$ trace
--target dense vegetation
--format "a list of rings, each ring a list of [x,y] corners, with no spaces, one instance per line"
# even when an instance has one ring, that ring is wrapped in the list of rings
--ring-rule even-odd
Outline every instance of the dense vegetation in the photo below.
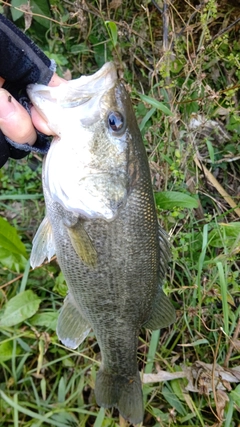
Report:
[[[57,63],[57,72],[68,79],[95,72],[107,60],[114,60],[131,96],[148,154],[160,223],[169,232],[172,246],[172,257],[164,290],[171,298],[177,310],[177,321],[171,328],[157,332],[143,331],[139,340],[139,367],[142,373],[145,408],[144,426],[213,426],[238,427],[240,417],[240,284],[239,242],[240,228],[240,143],[239,89],[240,85],[240,26],[238,0],[172,1],[78,0],[74,2],[65,0],[13,0],[8,2],[0,1],[0,12],[12,19]],[[99,350],[93,332],[77,351],[68,350],[58,341],[55,331],[57,314],[66,293],[66,284],[55,260],[33,271],[28,266],[32,239],[44,215],[44,205],[41,186],[41,158],[33,155],[21,161],[10,161],[0,172],[0,366],[0,426],[44,426],[110,426],[125,425],[116,411],[100,409],[95,402],[93,390],[100,359]]]

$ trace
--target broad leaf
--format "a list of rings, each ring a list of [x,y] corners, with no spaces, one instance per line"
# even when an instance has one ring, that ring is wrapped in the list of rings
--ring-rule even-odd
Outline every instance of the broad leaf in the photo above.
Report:
[[[20,254],[14,253],[0,246],[0,263],[3,267],[16,272],[19,273],[24,270],[26,266],[27,260],[24,256]]]
[[[13,351],[13,341],[7,341],[5,342],[1,342],[0,345],[0,363],[4,362],[8,360],[12,359]]]
[[[26,248],[20,239],[15,228],[9,224],[6,220],[1,217],[0,218],[0,247],[1,247],[5,249],[11,253],[16,253],[14,254],[23,255],[26,259],[27,257]]]
[[[108,29],[109,29],[111,36],[112,41],[114,48],[117,44],[118,35],[117,24],[116,26],[115,22],[111,21],[105,21],[105,24]]]
[[[222,247],[226,247],[230,248],[234,245],[239,245],[240,233],[240,222],[232,222],[230,223],[219,223],[216,228],[213,229],[209,234],[209,239],[211,246],[219,248]]]
[[[48,0],[33,0],[30,2],[33,14],[33,18],[40,24],[45,27],[48,28],[50,27],[50,20],[45,18],[50,18],[51,16]],[[40,16],[36,16],[38,15],[42,15],[42,17]]]
[[[10,8],[13,20],[14,21],[15,21],[21,17],[23,16],[23,11],[15,9],[15,7],[19,9],[20,9],[23,4],[23,0],[13,0],[11,1],[11,5],[12,7]]]
[[[186,208],[190,209],[198,207],[198,203],[196,199],[184,193],[173,191],[162,191],[164,192],[155,193],[155,197],[156,203],[161,209],[170,210],[176,207]]]
[[[55,311],[56,312],[51,311],[53,312],[43,312],[35,314],[31,319],[30,323],[34,326],[42,326],[46,328],[48,328],[54,331],[56,330],[57,322],[58,317],[59,313]]]
[[[33,291],[27,290],[17,295],[7,302],[4,313],[2,315],[0,321],[0,326],[10,327],[17,324],[22,322],[27,319],[33,316],[37,311],[39,307],[41,300]]]

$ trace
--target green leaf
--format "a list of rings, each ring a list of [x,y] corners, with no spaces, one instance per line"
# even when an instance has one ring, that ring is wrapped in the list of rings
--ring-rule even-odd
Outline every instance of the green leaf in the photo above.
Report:
[[[53,59],[56,63],[56,64],[60,66],[64,66],[68,64],[68,60],[60,53],[57,54],[49,51],[48,50],[44,50],[45,55],[49,57],[49,59]]]
[[[173,191],[162,191],[164,192],[155,193],[155,197],[156,203],[161,209],[170,210],[176,207],[186,208],[190,209],[198,207],[198,203],[196,199],[184,193]]]
[[[212,163],[214,163],[215,159],[214,148],[210,140],[208,139],[206,139],[206,143],[208,148],[209,156]]]
[[[230,392],[230,396],[231,396],[235,404],[239,407],[240,407],[240,384],[238,384],[236,388]]]
[[[106,43],[100,42],[99,44],[99,37],[95,36],[94,34],[90,34],[89,39],[89,41],[92,45],[94,54],[94,58],[99,68],[103,66],[106,61],[106,57],[108,60],[111,56],[109,49],[109,44],[108,42],[106,46]]]
[[[53,290],[53,292],[55,292],[64,297],[67,295],[68,288],[64,277],[62,272],[61,271],[55,280],[55,284]]]
[[[94,425],[94,427],[101,427],[103,426],[103,422],[105,417],[105,409],[102,407],[101,407],[96,418]]]
[[[44,312],[38,313],[33,316],[30,321],[31,325],[36,326],[42,326],[46,328],[48,328],[54,331],[56,330],[58,315],[59,315],[58,312],[54,311],[51,312]]]
[[[44,17],[51,17],[51,15],[49,7],[48,0],[31,0],[30,3],[31,10],[33,13],[33,18],[39,23],[46,28],[50,28],[50,21]],[[11,4],[13,7],[11,7],[11,11],[12,17],[14,21],[18,20],[19,18],[23,16],[24,12],[20,11],[21,10],[14,9],[14,7],[20,8],[21,8],[22,5],[26,5],[27,1],[21,0],[11,0]],[[34,15],[35,14],[42,15],[42,17]]]
[[[11,6],[13,6],[10,8],[13,20],[14,21],[15,21],[21,17],[23,16],[23,12],[19,10],[13,8],[15,7],[20,8],[23,4],[24,3],[23,0],[12,0],[11,2]]]
[[[110,30],[110,33],[112,41],[114,48],[117,44],[118,34],[117,24],[116,26],[115,22],[109,21],[105,21],[105,24],[108,30]]]
[[[17,295],[7,302],[6,307],[5,305],[5,310],[0,320],[0,326],[10,327],[17,324],[22,322],[27,319],[33,316],[37,311],[39,307],[41,300],[33,291],[27,290]]]
[[[170,71],[175,74],[177,74],[182,70],[184,66],[184,62],[180,60],[173,60],[175,61],[171,61],[170,66]]]
[[[60,413],[53,414],[51,418],[52,422],[51,426],[56,426],[60,425],[66,427],[75,426],[79,425],[77,420],[74,414],[62,410]],[[95,424],[94,425],[95,427]]]
[[[72,54],[76,54],[83,53],[81,54],[87,53],[89,49],[85,42],[82,43],[74,45],[72,45],[70,50]]]
[[[186,415],[186,411],[185,408],[180,401],[176,395],[172,390],[170,386],[164,386],[162,390],[162,394],[168,403],[174,408],[175,408],[177,412],[183,416]]]
[[[36,15],[32,17],[40,24],[46,28],[49,28],[50,26],[50,20],[45,18],[44,17],[51,17],[48,0],[35,0],[30,2],[33,14],[35,14],[43,15],[43,17],[42,17],[36,16]]]
[[[14,254],[23,255],[26,259],[27,257],[26,248],[20,239],[15,228],[9,224],[6,220],[1,217],[0,218],[0,247],[4,248],[5,249],[11,253],[16,253]]]
[[[156,110],[157,109],[152,107],[143,118],[139,127],[141,132],[143,130],[146,124],[150,119],[155,112]]]
[[[211,246],[219,248],[223,247],[230,248],[239,244],[240,228],[240,222],[233,222],[231,223],[219,223],[216,228],[212,230],[209,234],[209,241]]]
[[[161,111],[166,115],[169,116],[173,116],[173,114],[168,107],[167,107],[161,102],[160,102],[153,98],[146,95],[142,94],[139,93],[139,97],[145,102],[148,103],[157,109]]]
[[[0,343],[0,363],[4,362],[8,360],[12,359],[13,349],[13,342],[11,341],[6,341],[8,342],[4,342]]]
[[[27,259],[21,255],[11,252],[7,250],[0,246],[0,263],[3,267],[16,272],[19,273],[25,269],[27,261]]]

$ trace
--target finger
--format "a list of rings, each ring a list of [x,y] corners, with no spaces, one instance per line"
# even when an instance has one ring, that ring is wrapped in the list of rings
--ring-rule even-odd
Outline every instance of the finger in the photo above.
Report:
[[[5,81],[5,78],[4,80],[1,76],[0,79],[0,89],[2,87]]]
[[[68,83],[67,82],[66,80],[60,77],[55,73],[54,73],[48,85],[48,86],[53,87],[58,86],[63,83],[64,84]]]
[[[22,144],[27,143],[30,145],[34,144],[37,138],[36,132],[34,128],[30,117],[26,110],[11,96],[9,92],[3,89],[0,89],[0,128],[4,134],[9,138],[15,142]]]
[[[31,110],[31,116],[32,122],[36,129],[46,135],[53,135],[53,131],[49,128],[47,123],[34,107],[32,107]]]
[[[38,112],[34,107],[32,107],[31,112],[32,121],[36,129],[46,135],[53,135],[53,134],[52,130],[48,127],[47,123]],[[67,81],[60,77],[55,73],[54,73],[48,85],[48,86],[53,87],[58,86],[61,84],[65,84],[68,82]]]

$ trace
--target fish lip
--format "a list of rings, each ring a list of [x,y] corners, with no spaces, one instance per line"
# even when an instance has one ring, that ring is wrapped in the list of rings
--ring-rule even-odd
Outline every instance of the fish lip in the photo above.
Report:
[[[108,62],[104,64],[98,71],[93,74],[89,76],[85,76],[88,78],[88,77],[93,78],[93,77],[98,79],[100,77],[108,74],[111,73],[112,75],[116,75],[116,80],[117,78],[117,74],[115,66],[113,62]]]
[[[65,103],[64,99],[70,87],[71,88],[79,91],[79,97],[81,93],[84,103],[84,97],[86,101],[91,98],[95,95],[97,91],[104,92],[112,88],[116,83],[118,79],[117,72],[115,66],[113,62],[107,62],[97,71],[93,74],[89,75],[82,75],[81,77],[62,83],[58,86],[54,87],[51,87],[37,83],[31,84],[27,86],[27,92],[30,98],[31,99],[35,93],[43,92],[47,92],[51,93],[52,99],[56,99],[64,107],[66,102]],[[94,83],[99,81],[100,85],[99,88],[95,88]],[[90,86],[91,82],[93,84]]]

